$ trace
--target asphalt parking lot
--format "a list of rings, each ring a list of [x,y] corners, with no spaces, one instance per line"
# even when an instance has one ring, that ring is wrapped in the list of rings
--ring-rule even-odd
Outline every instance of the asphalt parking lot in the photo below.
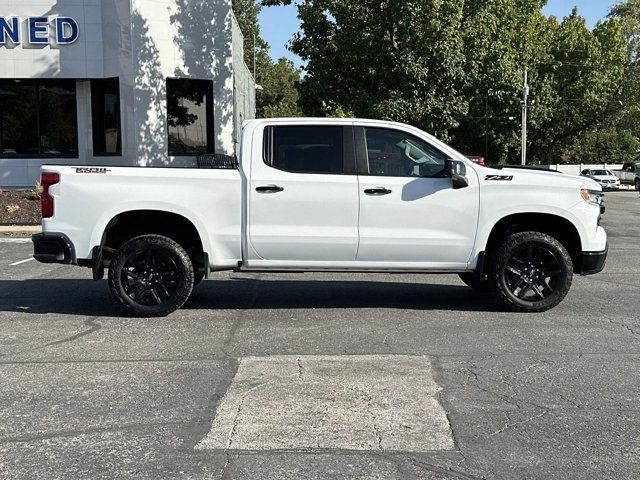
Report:
[[[640,200],[636,192],[607,193],[604,224],[610,235],[610,254],[606,270],[598,276],[576,278],[567,301],[546,314],[517,314],[501,312],[491,297],[468,290],[455,276],[221,274],[200,286],[184,309],[164,319],[123,318],[104,282],[94,283],[85,269],[42,265],[29,260],[31,245],[19,239],[0,239],[0,479],[100,478],[375,479],[535,478],[640,479]]]

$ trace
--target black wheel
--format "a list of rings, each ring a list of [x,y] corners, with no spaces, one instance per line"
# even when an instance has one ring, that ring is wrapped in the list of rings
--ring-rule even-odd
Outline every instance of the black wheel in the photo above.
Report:
[[[130,312],[138,316],[153,317],[165,316],[180,308],[187,300],[191,294],[194,282],[194,274],[193,267],[188,255],[182,247],[171,239],[157,235],[145,235],[129,240],[119,248],[112,259],[109,271],[109,287],[116,300]]]
[[[636,178],[634,182],[635,189],[636,191],[640,191],[640,179],[638,178]]]
[[[557,306],[567,295],[571,286],[573,275],[573,265],[570,255],[562,244],[551,236],[538,232],[523,232],[508,236],[497,249],[492,257],[489,279],[491,288],[496,292],[500,300],[511,310],[529,312],[542,312]]]
[[[476,272],[468,272],[459,274],[460,279],[468,286],[473,289],[479,292],[487,292],[491,291],[491,289],[487,278],[480,279]]]

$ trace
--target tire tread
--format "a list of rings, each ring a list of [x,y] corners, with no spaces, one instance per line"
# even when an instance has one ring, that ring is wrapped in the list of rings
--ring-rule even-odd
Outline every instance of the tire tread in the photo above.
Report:
[[[569,292],[572,283],[573,271],[573,264],[570,256],[565,247],[556,239],[544,233],[533,231],[526,231],[510,235],[499,245],[492,256],[489,277],[489,282],[500,303],[508,309],[517,312],[543,312],[552,309],[562,302]],[[553,298],[549,298],[535,303],[529,302],[528,306],[515,302],[502,286],[502,265],[506,265],[513,250],[522,244],[531,242],[546,243],[554,247],[559,253],[567,269],[567,276],[557,295]]]
[[[117,251],[112,259],[108,277],[109,287],[114,298],[128,312],[141,317],[163,317],[177,310],[184,305],[191,295],[194,284],[194,270],[190,257],[180,244],[165,236],[148,234],[134,238],[124,243]],[[177,256],[180,261],[184,276],[185,288],[179,290],[177,296],[170,302],[164,302],[158,306],[148,307],[132,303],[126,295],[121,285],[118,265],[122,264],[128,253],[137,248],[142,244],[171,250]]]

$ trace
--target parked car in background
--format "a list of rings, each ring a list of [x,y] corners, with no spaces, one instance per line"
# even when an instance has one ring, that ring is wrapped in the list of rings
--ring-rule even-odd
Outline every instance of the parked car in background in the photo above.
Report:
[[[468,156],[467,158],[473,162],[481,166],[486,166],[485,158],[481,156]]]
[[[613,174],[610,170],[606,169],[586,169],[581,172],[581,176],[585,176],[594,180],[601,186],[603,190],[619,190],[621,182],[619,178]]]
[[[613,172],[622,184],[634,185],[636,190],[640,192],[640,164],[637,160],[640,160],[638,157],[636,161],[624,163],[622,170],[614,170]]]

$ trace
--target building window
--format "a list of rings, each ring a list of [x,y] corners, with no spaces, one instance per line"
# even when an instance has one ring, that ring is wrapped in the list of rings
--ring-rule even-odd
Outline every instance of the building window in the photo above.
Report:
[[[265,146],[265,162],[272,167],[282,170],[295,173],[317,173],[340,174],[344,172],[343,126],[273,126],[268,131]]]
[[[169,155],[174,156],[214,153],[213,132],[213,97],[211,81],[176,79],[167,79],[167,107],[168,121]]]
[[[52,80],[30,81],[0,80],[0,157],[63,157],[76,158],[78,154],[77,111],[75,80]]]
[[[93,151],[94,155],[121,155],[121,135],[120,112],[120,97],[119,82],[118,78],[101,80],[91,80],[92,104],[93,146]]]

